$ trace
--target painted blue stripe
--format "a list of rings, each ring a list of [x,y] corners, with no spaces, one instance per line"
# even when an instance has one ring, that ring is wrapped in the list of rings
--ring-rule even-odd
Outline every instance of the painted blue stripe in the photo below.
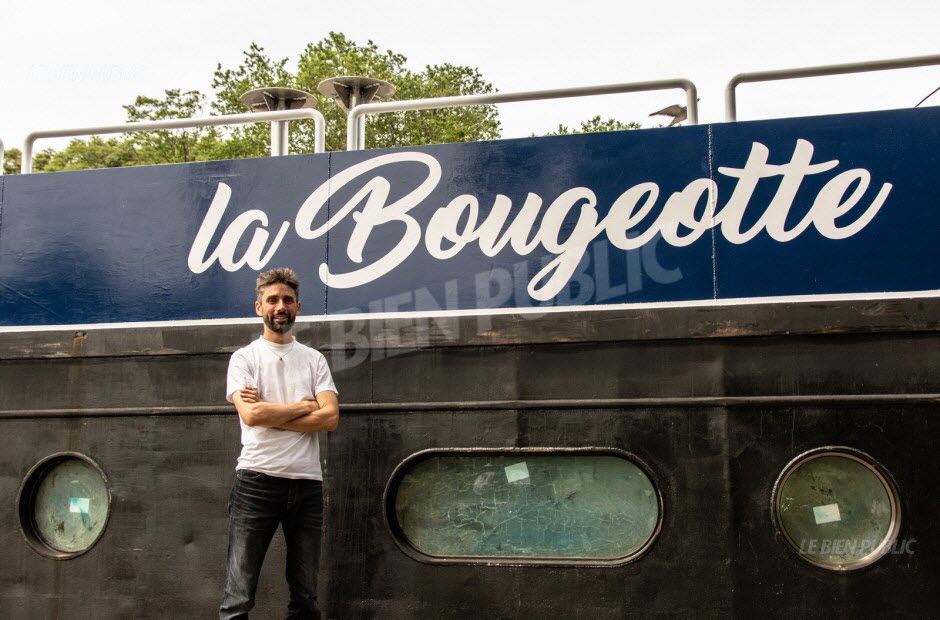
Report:
[[[304,315],[452,311],[645,303],[660,304],[801,296],[856,295],[940,290],[940,271],[935,238],[940,230],[940,108],[919,109],[677,128],[175,165],[0,177],[0,326],[79,325],[253,317],[253,287],[257,271],[248,264],[231,272],[215,261],[204,271],[193,273],[192,246],[221,187],[230,188],[230,197],[204,253],[215,253],[227,228],[254,215],[267,219],[264,255],[282,225],[288,229],[265,267],[292,266],[301,276]],[[744,167],[758,143],[768,150],[768,164],[787,165],[799,143],[812,144],[811,166],[834,161],[830,169],[800,178],[783,229],[799,226],[833,185],[863,169],[869,182],[857,205],[835,221],[847,227],[865,212],[885,183],[891,185],[883,204],[868,224],[845,239],[828,238],[814,222],[791,240],[779,241],[764,230],[740,244],[710,222],[697,240],[681,248],[658,234],[638,249],[622,250],[601,230],[580,252],[571,250],[573,272],[547,300],[532,299],[527,289],[538,271],[558,257],[559,249],[541,245],[522,255],[508,245],[490,257],[472,240],[451,258],[435,259],[425,245],[431,222],[442,222],[440,210],[462,195],[474,197],[479,225],[509,205],[507,222],[522,221],[525,200],[541,200],[531,231],[550,230],[546,215],[552,202],[572,191],[591,197],[590,211],[602,222],[626,190],[654,182],[660,195],[631,235],[642,234],[660,217],[669,198],[694,183],[715,182],[717,215],[721,219],[739,182],[722,170]],[[381,214],[393,219],[368,230],[349,212],[323,235],[301,234],[334,218],[369,183]],[[746,229],[760,222],[781,186],[781,176],[759,180],[747,204],[740,227]],[[407,247],[396,267],[365,283],[347,287],[338,279],[321,279],[321,264],[341,279],[366,267],[382,268],[398,260],[388,255],[399,243]],[[436,161],[441,177],[404,216],[386,208],[426,182],[430,168],[424,161]],[[311,222],[297,222],[297,214],[318,188],[330,195]],[[250,250],[258,225],[252,218],[243,236],[226,253],[238,259]],[[411,160],[377,166],[342,185],[343,173],[400,153]],[[562,243],[578,228],[584,198],[563,219],[558,236]],[[691,216],[701,219],[707,204],[702,197]],[[845,197],[860,188],[857,179],[843,187]],[[408,228],[418,230],[417,243],[409,242]],[[456,222],[457,231],[466,227],[467,213]],[[678,227],[679,237],[692,233],[688,227]]]

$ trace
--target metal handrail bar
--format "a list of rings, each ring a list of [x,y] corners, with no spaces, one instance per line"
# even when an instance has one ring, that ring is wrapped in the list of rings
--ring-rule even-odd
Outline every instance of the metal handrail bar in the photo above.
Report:
[[[697,96],[697,89],[691,81],[684,79],[669,79],[655,81],[598,85],[594,86],[526,91],[482,94],[372,103],[360,105],[350,110],[347,119],[347,150],[358,150],[364,147],[364,134],[360,135],[359,130],[358,119],[369,114],[494,104],[539,100],[673,89],[682,89],[686,92],[688,121],[691,126],[698,123]]]
[[[33,145],[36,140],[46,138],[67,137],[187,128],[213,126],[310,119],[314,121],[314,153],[325,153],[325,119],[320,111],[310,108],[302,109],[188,118],[136,122],[105,126],[46,130],[30,132],[25,139],[22,154],[21,171],[24,175],[32,171],[32,155]]]
[[[727,83],[725,99],[726,109],[726,121],[736,121],[736,88],[739,84],[844,74],[918,67],[936,65],[940,65],[940,54],[923,56],[840,64],[754,72],[742,73],[736,75]]]

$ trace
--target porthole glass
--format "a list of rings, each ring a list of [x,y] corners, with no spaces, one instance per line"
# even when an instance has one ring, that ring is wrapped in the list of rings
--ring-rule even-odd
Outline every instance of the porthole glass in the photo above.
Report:
[[[778,527],[791,547],[806,561],[821,567],[839,571],[854,570],[868,565],[884,555],[894,543],[900,523],[899,504],[895,488],[889,476],[870,456],[848,448],[822,448],[802,455],[789,464],[778,480],[774,494],[774,514]]]
[[[19,514],[24,535],[31,546],[43,555],[58,559],[67,559],[83,553],[92,547],[102,535],[109,515],[110,495],[104,475],[98,466],[85,456],[73,453],[62,453],[44,459],[29,472],[21,490],[19,500]]]
[[[612,451],[542,450],[501,451],[436,451],[420,454],[404,463],[393,476],[386,499],[387,517],[404,548],[420,559],[435,561],[485,561],[501,558],[550,563],[622,563],[638,556],[650,546],[661,524],[661,498],[644,467],[624,453]]]

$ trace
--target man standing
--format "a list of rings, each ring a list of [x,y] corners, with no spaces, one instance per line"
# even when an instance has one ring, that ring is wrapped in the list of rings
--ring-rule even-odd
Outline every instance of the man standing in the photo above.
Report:
[[[227,575],[219,618],[247,618],[254,601],[260,570],[270,542],[280,523],[288,550],[286,574],[290,595],[287,618],[318,618],[317,580],[322,522],[322,484],[318,432],[336,430],[339,417],[337,394],[326,359],[321,353],[296,341],[289,332],[300,309],[298,279],[293,269],[281,268],[262,273],[257,280],[256,313],[264,319],[263,336],[232,354],[227,377],[227,399],[234,403],[240,419],[242,449],[236,468],[236,477],[231,494]]]

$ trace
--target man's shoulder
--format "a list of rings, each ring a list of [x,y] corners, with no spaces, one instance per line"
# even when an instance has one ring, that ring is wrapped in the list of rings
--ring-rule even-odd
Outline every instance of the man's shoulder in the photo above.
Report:
[[[259,343],[259,339],[255,339],[246,345],[234,351],[232,355],[232,359],[243,358],[247,359],[251,359],[255,350]]]

